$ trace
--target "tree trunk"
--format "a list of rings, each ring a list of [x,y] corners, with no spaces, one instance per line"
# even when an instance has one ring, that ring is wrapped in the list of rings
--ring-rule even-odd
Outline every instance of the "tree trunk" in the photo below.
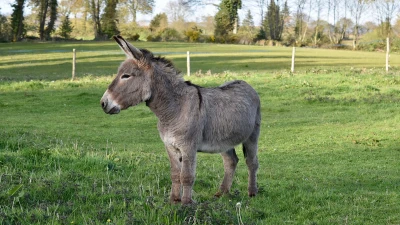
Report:
[[[39,4],[40,4],[39,9],[39,36],[41,40],[44,40],[45,38],[45,25],[47,13],[48,7],[48,0],[41,0]]]

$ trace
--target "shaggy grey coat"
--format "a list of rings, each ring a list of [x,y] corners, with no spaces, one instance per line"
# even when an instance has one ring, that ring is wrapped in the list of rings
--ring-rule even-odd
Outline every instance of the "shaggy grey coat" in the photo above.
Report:
[[[183,80],[180,74],[169,61],[159,57],[154,57],[152,53],[143,49],[139,50],[120,36],[113,37],[126,54],[127,58],[121,65],[116,76],[101,99],[101,104],[104,111],[109,114],[115,114],[126,108],[145,102],[158,118],[158,128],[161,138],[165,145],[170,161],[172,185],[170,199],[173,203],[181,202],[186,205],[192,203],[192,188],[195,180],[196,158],[196,152],[219,153],[223,156],[225,174],[220,189],[215,195],[219,196],[229,192],[238,160],[234,146],[243,143],[243,150],[249,172],[248,187],[248,196],[255,196],[257,192],[256,175],[258,167],[257,151],[261,120],[259,96],[253,88],[244,81],[239,80],[228,82],[218,87],[212,88],[204,88]]]

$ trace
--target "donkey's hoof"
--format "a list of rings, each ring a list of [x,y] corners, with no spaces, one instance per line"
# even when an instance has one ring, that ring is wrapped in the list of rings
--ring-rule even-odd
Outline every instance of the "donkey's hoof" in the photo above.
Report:
[[[218,198],[223,196],[224,195],[229,195],[229,190],[219,190],[218,192],[214,194],[214,197]]]
[[[256,188],[249,188],[248,192],[248,196],[251,197],[253,197],[257,195],[258,191],[258,189]]]
[[[181,203],[181,199],[179,198],[170,198],[170,203],[173,204],[180,204]]]
[[[182,201],[182,205],[187,205],[185,206],[196,204],[196,203],[193,199],[187,198],[188,199],[183,198]]]
[[[223,193],[219,191],[213,195],[215,196],[213,197],[220,198],[223,194]]]

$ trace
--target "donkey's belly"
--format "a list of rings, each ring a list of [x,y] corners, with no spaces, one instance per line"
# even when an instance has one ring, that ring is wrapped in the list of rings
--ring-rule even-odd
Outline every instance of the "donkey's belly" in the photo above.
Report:
[[[202,143],[199,147],[197,151],[199,152],[214,153],[221,153],[229,150],[230,149],[234,148],[235,145],[225,144],[218,144]]]

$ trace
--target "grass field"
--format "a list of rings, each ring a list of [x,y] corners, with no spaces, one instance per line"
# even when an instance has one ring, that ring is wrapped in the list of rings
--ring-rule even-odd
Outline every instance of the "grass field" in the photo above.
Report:
[[[259,148],[259,195],[251,199],[247,197],[247,170],[241,153],[231,195],[216,199],[212,198],[223,177],[222,159],[219,155],[199,154],[194,197],[198,204],[188,207],[168,204],[170,183],[168,159],[156,127],[157,119],[143,103],[116,116],[105,115],[98,103],[124,56],[114,42],[78,42],[76,43],[0,44],[0,224],[315,224],[400,224],[400,113],[400,55],[391,55],[392,70],[387,75],[384,71],[384,54],[360,52],[311,49],[297,49],[297,73],[289,73],[291,49],[250,46],[191,44],[179,43],[138,43],[138,47],[144,47],[173,60],[178,67],[185,70],[186,50],[192,51],[192,72],[193,76],[184,78],[202,86],[214,86],[233,79],[246,79],[258,92],[262,101],[262,127]],[[77,49],[77,81],[70,81],[72,48]]]

